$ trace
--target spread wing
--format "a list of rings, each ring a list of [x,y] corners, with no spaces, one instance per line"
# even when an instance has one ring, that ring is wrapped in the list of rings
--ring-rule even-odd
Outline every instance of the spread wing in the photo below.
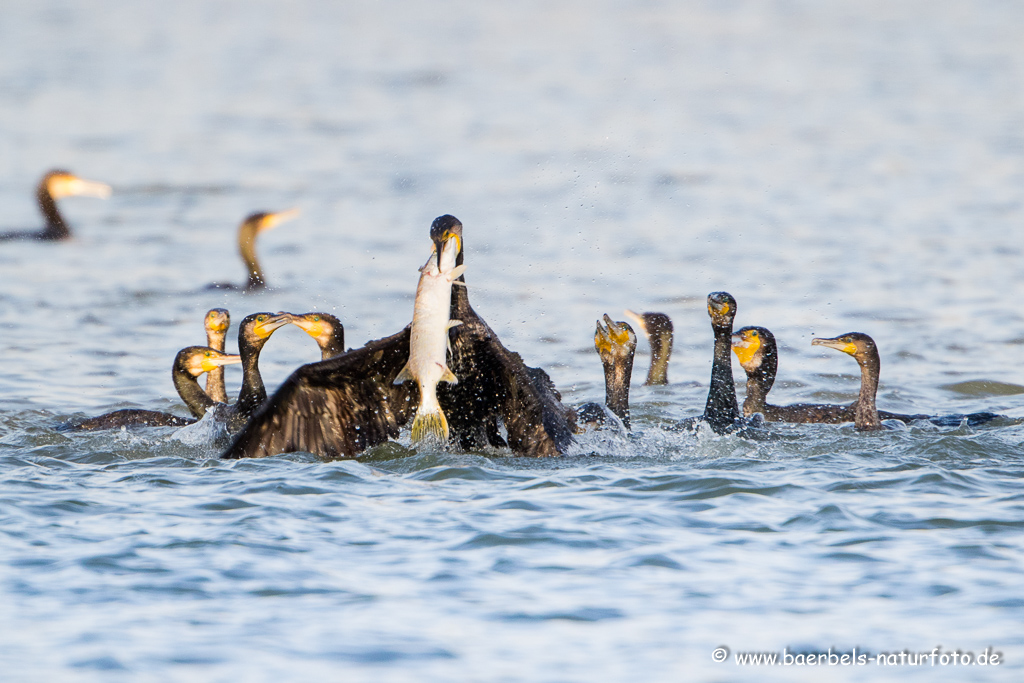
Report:
[[[263,457],[302,450],[326,458],[353,457],[363,450],[398,436],[400,426],[406,422],[414,406],[412,399],[418,395],[414,384],[393,385],[394,380],[408,360],[410,343],[410,328],[406,327],[403,331],[331,359],[302,366],[293,373],[249,421],[222,457],[228,458]]]
[[[452,317],[464,323],[452,330],[452,357],[449,366],[460,381],[456,385],[441,384],[438,388],[438,396],[452,432],[463,448],[506,445],[498,434],[497,424],[499,417],[508,434],[508,445],[516,454],[531,456],[555,456],[565,452],[572,442],[575,423],[573,411],[565,407],[546,372],[526,366],[519,354],[506,349],[492,330],[456,292]]]

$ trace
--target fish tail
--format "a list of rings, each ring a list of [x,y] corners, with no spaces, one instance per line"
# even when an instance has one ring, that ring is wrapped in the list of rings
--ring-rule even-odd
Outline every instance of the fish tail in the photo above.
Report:
[[[447,444],[449,437],[449,427],[445,416],[437,400],[435,392],[422,391],[424,395],[411,427],[411,438],[414,443],[430,440],[434,440],[440,444]]]
[[[438,407],[431,412],[418,411],[412,425],[412,432],[411,437],[413,442],[421,442],[427,440],[434,440],[441,444],[447,443],[449,436],[449,427],[443,411]]]

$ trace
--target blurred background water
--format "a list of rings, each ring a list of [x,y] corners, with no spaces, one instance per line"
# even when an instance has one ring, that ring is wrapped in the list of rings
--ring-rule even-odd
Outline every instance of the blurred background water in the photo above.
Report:
[[[768,326],[782,345],[774,403],[853,400],[860,381],[851,358],[810,347],[810,338],[857,330],[873,335],[882,353],[881,409],[936,413],[989,410],[1024,418],[1021,225],[1024,172],[1024,7],[1015,2],[519,2],[45,2],[4,2],[0,33],[0,230],[41,226],[31,193],[42,172],[58,166],[114,186],[110,200],[64,199],[73,242],[0,244],[0,633],[0,668],[13,680],[300,680],[322,675],[349,680],[1018,680],[1024,667],[1022,429],[1013,418],[979,429],[920,426],[864,436],[848,426],[790,426],[769,443],[671,433],[665,423],[702,411],[712,358],[705,294],[724,288],[739,299],[738,325]],[[360,462],[320,463],[302,454],[256,462],[218,462],[213,445],[166,430],[75,435],[54,430],[62,420],[128,406],[182,410],[168,376],[176,350],[202,341],[201,317],[210,306],[227,306],[237,321],[255,310],[332,311],[345,322],[349,346],[389,334],[407,324],[431,219],[447,212],[464,221],[471,301],[507,345],[549,372],[570,402],[602,398],[603,379],[592,343],[593,320],[626,309],[664,311],[676,322],[670,387],[640,387],[649,357],[641,341],[633,387],[634,435],[588,434],[572,458],[522,461],[502,453],[414,453],[405,442],[375,450]],[[711,649],[724,643],[734,651],[860,647],[872,651],[997,648],[1007,660],[1000,668],[745,669],[711,661]],[[260,237],[259,248],[271,290],[257,295],[202,291],[207,282],[244,279],[234,232],[247,212],[296,207],[302,217]],[[319,351],[301,330],[276,332],[260,360],[270,390]]]

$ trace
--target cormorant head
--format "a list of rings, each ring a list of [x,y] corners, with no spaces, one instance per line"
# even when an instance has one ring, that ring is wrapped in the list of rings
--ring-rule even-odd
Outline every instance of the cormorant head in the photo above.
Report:
[[[812,340],[812,345],[821,345],[841,351],[854,357],[859,363],[863,364],[872,356],[877,357],[877,348],[872,338],[865,334],[857,332],[851,332],[832,338],[816,338]]]
[[[181,350],[177,355],[175,363],[193,377],[197,377],[205,372],[209,372],[220,366],[241,363],[241,356],[233,354],[226,354],[209,347],[191,346]]]
[[[736,312],[736,302],[734,298],[726,292],[714,292],[709,294],[707,299],[708,311],[712,321],[712,325],[716,327],[720,327],[726,325],[731,326]]]
[[[338,318],[328,313],[311,312],[299,315],[287,313],[279,313],[278,315],[287,316],[290,323],[299,327],[315,340],[321,348],[329,344],[337,335],[343,334],[344,327]]]
[[[245,317],[239,327],[239,341],[241,347],[243,340],[249,344],[262,345],[274,331],[290,323],[289,314],[256,313]]]
[[[768,354],[774,352],[776,346],[773,334],[764,327],[747,326],[737,331],[732,335],[732,349],[736,355],[741,365],[748,374],[752,374],[760,369],[765,358]]]
[[[246,217],[239,228],[239,233],[240,239],[245,236],[254,238],[258,234],[271,229],[282,223],[296,218],[300,213],[300,208],[294,208],[285,211],[277,212],[255,212]]]
[[[54,199],[71,196],[87,196],[105,199],[111,195],[111,187],[104,183],[82,179],[65,170],[55,169],[45,174],[40,184],[40,189],[45,191]]]
[[[624,311],[624,315],[631,320],[649,340],[656,338],[665,333],[673,334],[673,326],[670,319],[666,314],[654,312],[648,312],[641,314],[635,312],[628,309]]]
[[[595,335],[595,347],[604,364],[611,363],[617,358],[631,356],[635,351],[637,339],[632,327],[627,322],[615,322],[606,313],[603,317],[604,327],[601,321],[597,321]]]
[[[445,243],[450,239],[454,238],[458,240],[457,245],[457,254],[462,251],[462,243],[463,225],[456,217],[446,214],[435,219],[431,225],[430,236],[433,243],[437,258],[437,264],[439,271],[441,267],[441,256]]]
[[[208,311],[204,320],[204,326],[208,334],[224,334],[228,329],[230,325],[230,316],[228,310],[221,308],[215,308]]]

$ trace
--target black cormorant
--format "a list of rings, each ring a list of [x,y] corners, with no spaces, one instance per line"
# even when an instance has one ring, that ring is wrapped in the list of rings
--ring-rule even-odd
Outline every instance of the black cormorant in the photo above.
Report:
[[[673,326],[671,320],[666,314],[654,312],[639,314],[627,309],[624,314],[635,323],[637,327],[646,337],[651,349],[651,363],[645,385],[664,385],[668,384],[667,372],[672,349],[673,337]]]
[[[194,417],[188,418],[162,412],[142,409],[123,409],[75,423],[72,428],[78,430],[91,430],[112,429],[135,426],[182,426],[190,424],[203,416],[216,402],[207,395],[199,385],[197,378],[201,374],[226,365],[242,362],[240,356],[227,354],[215,349],[199,346],[191,346],[179,351],[175,358],[172,368],[172,380],[179,395]]]
[[[704,413],[702,418],[716,434],[726,434],[744,425],[737,401],[731,363],[731,340],[733,323],[736,312],[736,300],[727,292],[714,292],[708,295],[707,304],[715,340],[713,364],[709,392]]]
[[[258,235],[298,216],[300,209],[293,209],[281,212],[258,212],[250,215],[240,224],[238,232],[238,242],[239,252],[248,272],[248,281],[243,287],[230,283],[215,283],[209,286],[210,289],[227,289],[236,290],[241,289],[247,292],[257,291],[266,288],[266,281],[256,254],[255,244]]]
[[[226,335],[230,325],[230,313],[224,308],[214,308],[209,311],[204,319],[204,323],[207,339],[207,346],[223,352],[225,348]],[[207,373],[206,384],[206,392],[209,397],[216,402],[227,403],[228,399],[225,384],[223,367],[217,367]]]
[[[31,239],[47,241],[57,241],[69,239],[71,235],[69,227],[57,207],[56,200],[64,197],[75,196],[87,196],[101,198],[110,197],[111,187],[103,183],[81,179],[65,170],[51,170],[43,176],[37,187],[36,194],[38,205],[46,221],[45,227],[40,231],[14,231],[0,234],[0,241],[24,239]]]

